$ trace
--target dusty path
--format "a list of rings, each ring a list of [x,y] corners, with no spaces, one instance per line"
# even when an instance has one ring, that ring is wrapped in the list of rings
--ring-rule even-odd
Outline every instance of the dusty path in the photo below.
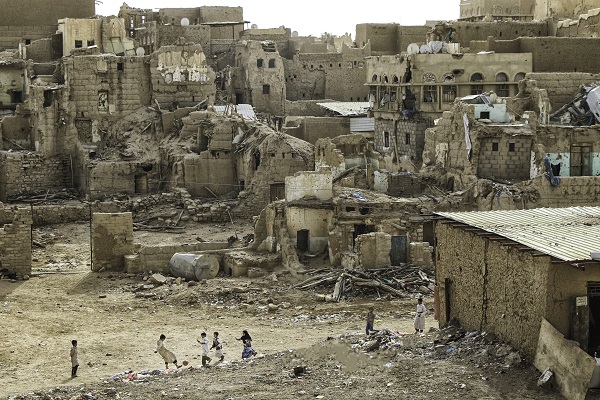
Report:
[[[412,331],[412,301],[364,301],[336,304],[317,303],[307,292],[287,291],[285,283],[261,279],[220,278],[198,286],[176,285],[156,289],[162,300],[154,300],[136,297],[135,290],[142,283],[139,276],[89,272],[88,224],[71,224],[39,230],[35,235],[49,238],[47,248],[34,250],[34,274],[30,280],[14,283],[0,279],[0,316],[2,323],[4,343],[0,350],[0,395],[15,393],[59,385],[79,385],[86,382],[94,382],[125,370],[154,369],[164,367],[161,358],[154,353],[156,340],[161,333],[167,334],[167,346],[175,352],[180,360],[187,359],[194,365],[199,363],[200,348],[196,340],[204,330],[210,336],[216,330],[227,343],[225,349],[227,359],[240,358],[242,346],[233,338],[241,336],[241,329],[248,329],[253,336],[256,349],[262,353],[309,347],[329,335],[364,330],[363,314],[370,303],[376,306],[378,317],[375,326]],[[70,379],[69,349],[72,338],[79,340],[80,377],[74,381]],[[218,235],[228,237],[229,232],[217,226],[207,226],[204,230],[190,233],[188,237],[202,236],[222,240]],[[267,312],[263,304],[268,297],[289,307],[273,313]],[[174,236],[137,233],[137,240],[152,240],[164,242]],[[435,323],[430,319],[426,322],[431,326]],[[241,303],[251,303],[245,309]]]

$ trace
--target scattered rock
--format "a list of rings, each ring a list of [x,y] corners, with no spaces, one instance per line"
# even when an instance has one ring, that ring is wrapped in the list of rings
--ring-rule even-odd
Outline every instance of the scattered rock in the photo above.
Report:
[[[168,279],[164,276],[161,274],[156,273],[151,275],[148,280],[152,282],[158,284],[162,284],[160,285],[167,283]]]

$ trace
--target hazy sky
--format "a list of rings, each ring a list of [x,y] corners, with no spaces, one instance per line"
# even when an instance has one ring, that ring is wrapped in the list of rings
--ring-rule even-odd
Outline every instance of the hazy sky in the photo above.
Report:
[[[126,3],[131,7],[148,9],[197,7],[202,6],[243,6],[245,20],[262,28],[274,28],[282,26],[298,32],[300,36],[320,36],[323,31],[339,35],[349,32],[354,39],[356,23],[398,23],[402,25],[423,25],[426,20],[452,20],[458,18],[460,0],[421,0],[410,2],[406,0],[380,0],[374,3],[367,1],[348,0],[344,1],[320,0],[301,0],[297,1],[281,0],[207,0],[203,1],[191,0],[127,0]],[[100,15],[117,15],[123,0],[101,0],[102,4],[96,5],[96,13]]]

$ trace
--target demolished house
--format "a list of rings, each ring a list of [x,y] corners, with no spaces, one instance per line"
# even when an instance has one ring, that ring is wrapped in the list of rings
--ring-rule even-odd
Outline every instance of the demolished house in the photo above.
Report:
[[[310,257],[325,256],[331,265],[347,268],[376,268],[388,265],[398,265],[416,260],[423,265],[432,266],[433,224],[423,199],[394,198],[379,193],[334,185],[331,170],[324,166],[318,171],[300,172],[286,178],[285,200],[269,204],[261,213],[255,227],[255,241],[251,248],[260,251],[282,251],[282,262],[290,269],[297,268],[297,251]]]

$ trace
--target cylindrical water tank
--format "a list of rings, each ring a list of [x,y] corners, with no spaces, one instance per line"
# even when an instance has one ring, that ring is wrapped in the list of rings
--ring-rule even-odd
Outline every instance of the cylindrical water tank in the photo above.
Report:
[[[169,264],[171,273],[175,276],[184,278],[186,280],[196,280],[211,279],[217,276],[220,267],[218,258],[212,255],[202,254],[203,255],[184,253],[175,253],[171,258]]]

